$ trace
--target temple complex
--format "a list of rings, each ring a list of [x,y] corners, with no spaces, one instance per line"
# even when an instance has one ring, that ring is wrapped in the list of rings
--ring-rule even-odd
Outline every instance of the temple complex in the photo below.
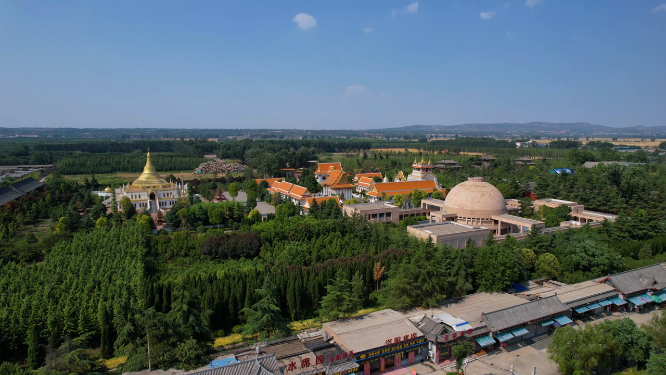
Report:
[[[188,190],[188,185],[183,183],[182,178],[180,183],[176,182],[169,182],[162,178],[157,172],[151,160],[150,151],[148,150],[146,163],[142,174],[130,185],[124,185],[114,191],[118,210],[122,212],[121,199],[125,197],[129,198],[137,211],[147,210],[151,213],[165,212],[175,205],[179,198],[186,197]],[[109,208],[112,203],[112,197],[102,202]]]

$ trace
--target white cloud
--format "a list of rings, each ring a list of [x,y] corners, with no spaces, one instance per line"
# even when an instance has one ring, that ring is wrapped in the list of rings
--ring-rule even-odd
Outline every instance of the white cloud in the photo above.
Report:
[[[418,1],[414,2],[413,2],[408,5],[403,9],[399,10],[393,9],[391,12],[392,17],[396,17],[397,15],[404,14],[414,14],[418,13],[418,9],[419,5]]]
[[[495,15],[495,11],[490,11],[486,12],[480,12],[480,18],[484,20],[488,20],[492,19]]]
[[[511,5],[511,4],[507,2],[506,4],[505,2],[504,9],[508,9]]]
[[[527,7],[531,9],[533,9],[539,6],[543,5],[543,0],[526,0],[525,5]]]
[[[406,11],[409,13],[417,13],[418,11],[419,3],[417,2],[412,2],[406,7]]]
[[[301,30],[305,30],[313,28],[317,26],[317,22],[315,18],[312,16],[306,13],[299,13],[294,17],[292,21],[296,23]]]
[[[374,31],[374,27],[373,24],[369,24],[369,25],[363,28],[363,32],[366,33],[372,33]]]
[[[349,99],[366,96],[368,93],[368,91],[364,86],[356,84],[357,85],[352,85],[347,87],[342,98]]]
[[[650,11],[653,13],[655,13],[666,12],[666,3],[658,5]]]

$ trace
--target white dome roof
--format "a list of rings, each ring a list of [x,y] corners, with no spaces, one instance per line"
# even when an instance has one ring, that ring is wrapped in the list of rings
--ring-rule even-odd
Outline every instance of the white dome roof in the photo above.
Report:
[[[492,215],[504,214],[508,212],[503,195],[498,189],[489,183],[485,182],[482,177],[470,177],[467,181],[456,185],[447,195],[444,204],[446,211],[458,214],[460,216],[474,218],[488,218]]]

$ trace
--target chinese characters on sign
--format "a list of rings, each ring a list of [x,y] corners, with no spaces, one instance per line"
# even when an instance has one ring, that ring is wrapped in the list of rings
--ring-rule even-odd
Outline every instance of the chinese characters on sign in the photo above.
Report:
[[[307,357],[300,360],[300,367],[297,367],[297,362],[293,361],[293,360],[287,363],[286,370],[287,372],[294,371],[298,369],[304,369],[308,368],[312,366],[311,358]],[[329,364],[345,359],[351,358],[355,355],[353,351],[349,351],[329,357]],[[325,364],[325,359],[324,355],[315,355],[315,367]]]
[[[392,339],[386,339],[385,342],[385,346],[387,346],[399,344],[406,341],[413,340],[417,338],[417,333],[412,333],[409,335],[405,335],[401,337],[396,337]]]

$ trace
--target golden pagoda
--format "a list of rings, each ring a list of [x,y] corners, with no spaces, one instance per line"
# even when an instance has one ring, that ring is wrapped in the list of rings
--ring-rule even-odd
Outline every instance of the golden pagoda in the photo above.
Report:
[[[168,182],[159,175],[156,170],[151,160],[150,152],[148,149],[147,156],[147,160],[142,173],[131,185],[131,189],[138,189],[161,188],[167,188],[172,186],[172,184]]]
[[[115,190],[115,195],[118,206],[118,210],[122,211],[121,200],[126,197],[132,202],[138,212],[146,210],[152,213],[158,213],[162,211],[167,211],[177,203],[178,199],[187,196],[188,186],[184,182],[182,176],[180,181],[168,182],[158,174],[152,162],[149,149],[146,162],[142,173],[132,184],[123,186]],[[111,199],[108,199],[104,204],[111,205]]]

